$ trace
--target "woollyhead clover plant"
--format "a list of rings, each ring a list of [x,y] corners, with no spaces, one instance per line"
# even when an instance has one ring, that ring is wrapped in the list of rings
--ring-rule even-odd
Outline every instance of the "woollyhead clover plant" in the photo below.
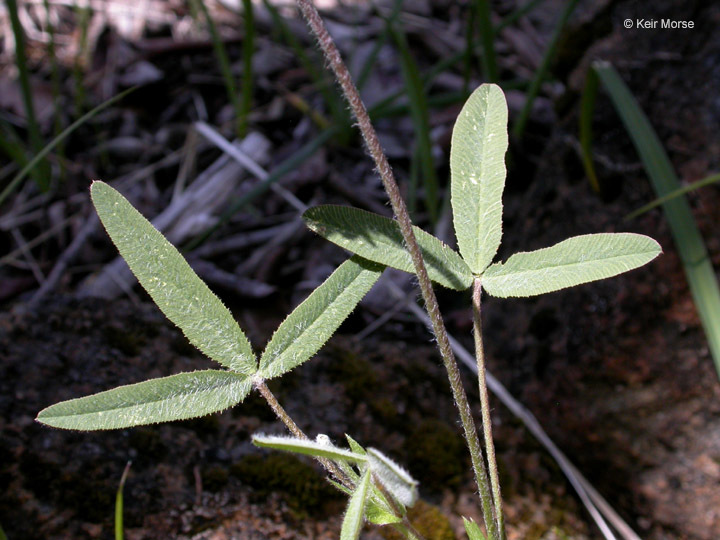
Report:
[[[430,279],[443,286],[458,290],[472,289],[474,332],[478,369],[486,460],[490,474],[490,486],[483,486],[482,474],[476,474],[483,503],[486,528],[490,538],[503,538],[504,526],[500,488],[492,438],[489,403],[486,385],[480,311],[482,290],[496,297],[524,297],[542,294],[617,275],[646,264],[661,253],[659,243],[646,236],[629,233],[605,233],[576,236],[544,249],[512,255],[505,263],[492,263],[500,244],[502,233],[502,196],[506,176],[505,155],[508,145],[508,110],[503,91],[497,85],[483,84],[470,96],[460,113],[453,131],[450,156],[452,213],[459,254],[437,238],[417,228],[412,227]],[[303,216],[308,227],[330,241],[369,260],[411,273],[416,270],[398,221],[353,208],[338,206],[320,206],[308,210]],[[488,491],[492,492],[491,511],[487,511],[485,495]],[[470,530],[475,525],[466,523]]]
[[[284,375],[315,355],[380,277],[385,266],[354,256],[342,264],[281,323],[258,359],[249,341],[227,308],[196,274],[177,250],[118,191],[98,180],[91,187],[92,201],[106,230],[139,282],[166,316],[181,329],[190,342],[223,368],[182,373],[128,385],[53,405],[38,413],[37,421],[52,427],[82,431],[116,429],[197,417],[220,411],[241,403],[253,388],[257,389],[293,434],[294,449],[307,438],[273,396],[264,381]],[[415,482],[396,465],[374,450],[365,451],[358,445],[344,458],[362,464],[361,473],[345,465],[329,442],[307,453],[318,457],[340,486],[351,496],[343,527],[343,539],[355,539],[365,519],[378,524],[391,524],[403,532],[411,530],[404,508],[413,504]],[[397,478],[403,481],[387,482],[383,478]]]

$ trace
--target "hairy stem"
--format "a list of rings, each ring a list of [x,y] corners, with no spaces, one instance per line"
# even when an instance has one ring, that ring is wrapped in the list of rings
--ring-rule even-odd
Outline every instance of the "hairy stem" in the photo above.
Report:
[[[254,386],[260,393],[266,401],[278,418],[288,429],[294,436],[300,439],[309,440],[307,436],[288,414],[280,404],[277,399],[267,386],[264,381],[260,380],[255,382]],[[328,472],[347,488],[352,489],[353,485],[345,474],[331,461],[325,458],[318,457],[317,459]]]
[[[473,326],[476,358],[478,374],[479,390],[481,405],[483,430],[486,454],[492,490],[494,506],[498,530],[501,538],[505,538],[504,520],[502,506],[502,498],[499,481],[497,464],[492,433],[492,423],[490,410],[488,390],[486,382],[486,373],[482,335],[481,303],[482,287],[480,278],[474,278],[472,301],[473,309]]]
[[[453,354],[435,294],[431,285],[419,246],[414,235],[410,218],[389,164],[369,117],[366,108],[333,40],[329,34],[318,12],[310,0],[297,0],[297,4],[306,19],[339,83],[345,97],[350,105],[368,149],[375,163],[399,225],[408,251],[412,259],[422,295],[448,376],[456,405],[458,409],[470,452],[475,475],[480,494],[484,518],[490,538],[499,540],[499,533],[494,516],[489,483],[476,428],[466,394],[461,382],[460,372]]]

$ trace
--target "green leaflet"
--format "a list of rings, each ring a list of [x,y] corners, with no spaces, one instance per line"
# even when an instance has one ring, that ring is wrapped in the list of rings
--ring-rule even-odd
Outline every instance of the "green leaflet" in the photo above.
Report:
[[[242,401],[250,392],[252,385],[251,378],[225,371],[204,370],[165,377],[119,387],[92,395],[55,404],[38,413],[37,420],[52,427],[77,430],[104,430],[193,418],[224,410]]]
[[[310,456],[357,463],[367,462],[367,458],[363,455],[355,452],[337,447],[328,442],[317,441],[288,436],[277,436],[271,435],[257,434],[252,437],[253,444],[260,447],[292,452]]]
[[[505,156],[508,146],[508,110],[503,92],[496,84],[482,84],[467,100],[456,121],[452,136],[450,159],[451,181],[451,199],[454,225],[460,253],[473,273],[479,275],[487,268],[496,254],[502,235],[502,195],[506,177]]]
[[[573,237],[550,247],[531,252],[518,253],[510,257],[506,263],[496,263],[489,267],[482,277],[482,285],[490,295],[501,297],[518,296],[531,296],[551,292],[589,282],[614,276],[646,264],[661,253],[661,247],[654,239],[645,236],[631,233],[603,233]]]
[[[364,510],[370,482],[371,473],[369,467],[363,475],[360,481],[356,487],[350,499],[343,521],[341,531],[340,540],[356,540],[360,534],[364,520]]]
[[[219,299],[195,273],[176,249],[118,192],[106,184],[96,180],[91,187],[92,199],[98,214],[110,237],[140,283],[165,315],[182,330],[191,343],[212,359],[232,370],[250,376],[257,370],[256,358],[246,337],[228,310]]]
[[[482,532],[479,526],[474,521],[466,519],[463,515],[463,521],[466,532],[468,536],[469,540],[487,540],[486,536]]]
[[[260,366],[262,376],[269,379],[281,375],[311,358],[327,341],[380,277],[384,267],[358,257],[353,257],[340,266],[287,317],[274,333],[261,357]]]
[[[409,254],[404,247],[403,238],[398,224],[395,220],[362,210],[345,206],[326,205],[308,209],[303,216],[307,226],[316,233],[330,241],[360,256],[378,263],[411,273],[415,271]],[[472,283],[472,275],[469,268],[458,254],[438,239],[418,228],[412,227],[422,252],[430,279],[446,287],[458,290],[466,290]]]

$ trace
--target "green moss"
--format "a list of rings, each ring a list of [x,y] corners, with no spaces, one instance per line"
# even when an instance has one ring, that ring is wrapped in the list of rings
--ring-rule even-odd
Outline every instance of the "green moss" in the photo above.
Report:
[[[410,521],[420,534],[425,538],[435,540],[457,540],[452,527],[447,517],[443,514],[439,508],[422,500],[419,500],[413,507],[408,509],[408,517]],[[380,535],[387,540],[402,540],[404,537],[391,527],[385,526],[380,529]]]
[[[315,513],[325,510],[325,503],[334,502],[341,498],[341,494],[327,482],[314,468],[292,455],[272,453],[264,457],[257,455],[249,455],[230,467],[231,474],[240,478],[243,483],[252,486],[259,499],[265,499],[270,493],[275,492],[279,493],[293,510],[300,512]]]
[[[334,360],[328,367],[326,371],[328,375],[338,382],[342,383],[346,394],[353,402],[365,401],[379,385],[371,363],[365,358],[353,351],[341,346],[335,346],[330,350]]]
[[[408,437],[406,441],[406,450],[408,457],[408,466],[415,477],[420,481],[424,488],[434,490],[440,490],[458,485],[462,478],[465,470],[465,449],[462,437],[446,424],[436,419],[425,419],[417,426]]]

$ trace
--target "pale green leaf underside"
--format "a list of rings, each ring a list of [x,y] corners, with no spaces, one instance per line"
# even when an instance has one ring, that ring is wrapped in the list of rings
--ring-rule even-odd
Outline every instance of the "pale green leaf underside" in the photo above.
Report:
[[[309,359],[321,348],[353,310],[379,278],[385,267],[358,257],[353,257],[339,267],[286,318],[273,335],[261,357],[260,364],[261,375],[267,379],[279,376]]]
[[[91,188],[92,199],[100,219],[112,240],[136,277],[164,314],[183,331],[189,341],[209,357],[231,370],[248,375],[256,371],[256,358],[246,337],[228,310],[219,299],[195,273],[177,250],[118,192],[106,184],[95,181]]]
[[[295,437],[258,434],[252,437],[253,444],[260,447],[269,448],[307,455],[335,460],[350,461],[354,463],[364,462],[368,459],[363,455],[337,447],[331,444],[325,444],[315,441],[307,439],[300,439]]]
[[[502,233],[502,196],[506,175],[505,156],[508,146],[508,110],[503,92],[496,84],[482,84],[467,100],[456,121],[452,134],[450,160],[451,180],[451,200],[453,211],[453,219],[460,253],[474,274],[481,274],[492,261],[500,244]]]
[[[370,484],[370,469],[366,470],[351,496],[343,521],[341,531],[340,540],[356,540],[359,536],[364,520],[364,510]]]
[[[614,276],[641,266],[649,262],[661,253],[661,247],[654,239],[645,236],[631,233],[605,233],[579,236],[568,239],[550,247],[531,252],[518,253],[510,257],[506,263],[496,263],[488,268],[482,278],[482,285],[490,295],[501,297],[521,297],[538,295],[589,282]]]
[[[226,371],[206,370],[174,375],[119,387],[89,396],[62,402],[48,407],[38,414],[37,421],[58,428],[88,431],[114,429],[193,418],[224,410],[242,401],[250,392],[252,385],[250,378]]]
[[[405,506],[413,506],[417,499],[417,481],[412,478],[403,468],[379,451],[370,447],[367,451],[368,466],[375,476],[394,497]]]
[[[387,266],[411,273],[415,272],[411,258],[404,246],[403,237],[398,224],[395,220],[352,207],[326,205],[309,209],[303,216],[308,227],[319,235],[344,248],[365,258]],[[430,279],[443,286],[458,290],[464,290],[470,287],[473,278],[469,268],[458,254],[438,239],[416,227],[412,227],[423,255]]]

